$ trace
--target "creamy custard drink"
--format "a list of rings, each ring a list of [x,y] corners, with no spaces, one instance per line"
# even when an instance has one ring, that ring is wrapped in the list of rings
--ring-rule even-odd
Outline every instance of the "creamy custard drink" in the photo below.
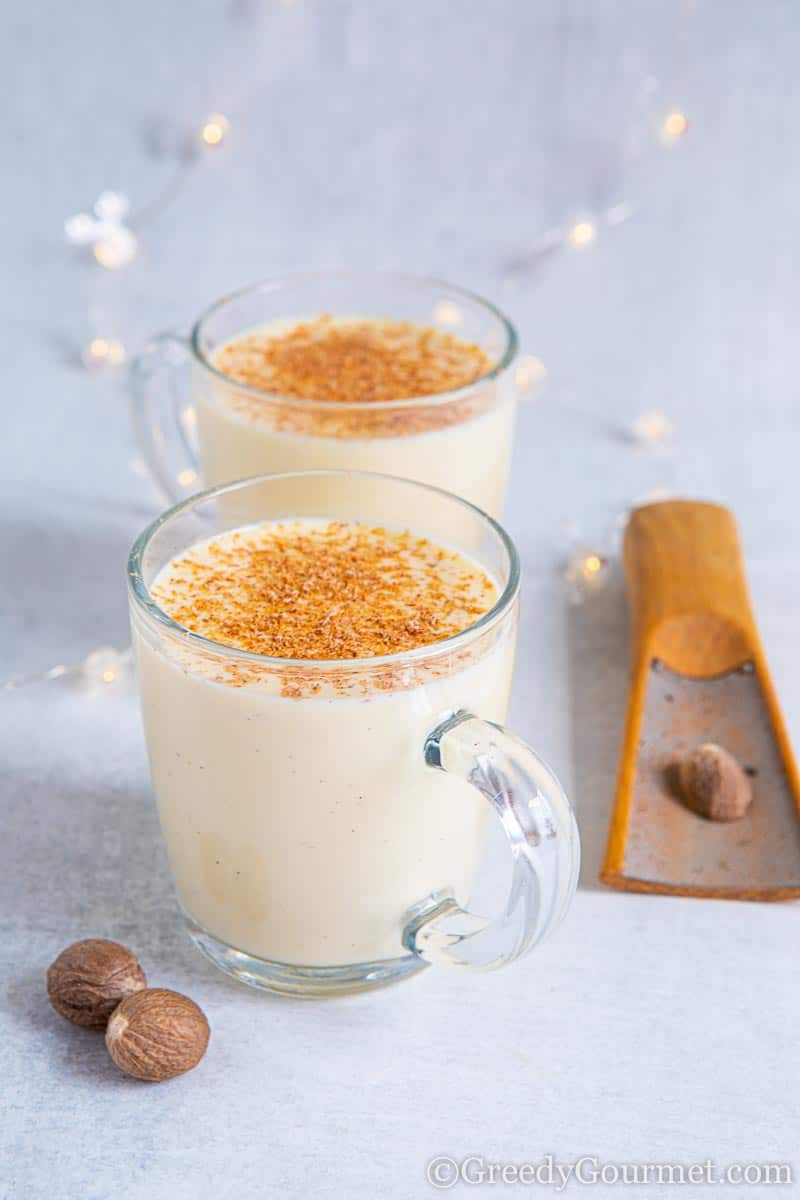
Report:
[[[519,342],[512,324],[489,301],[441,281],[397,273],[329,271],[262,281],[218,300],[195,323],[188,339],[172,332],[154,337],[132,366],[133,420],[140,449],[156,483],[172,503],[198,489],[262,474],[298,471],[365,470],[418,480],[462,496],[496,517],[502,509],[511,455],[517,392],[514,369]],[[184,396],[176,374],[189,359],[192,394]]]
[[[485,644],[436,661],[391,664],[370,674],[368,660],[434,645],[474,624],[497,601],[498,585],[474,560],[412,533],[350,523],[303,520],[258,523],[197,544],[165,565],[150,588],[154,600],[177,624],[225,647],[295,662],[293,669],[273,672],[250,659],[212,660],[182,645],[136,637],[141,694],[156,796],[180,901],[193,922],[216,940],[256,958],[314,967],[393,959],[403,954],[402,921],[413,905],[432,893],[448,889],[465,904],[480,853],[489,808],[477,791],[462,779],[433,773],[420,754],[427,733],[446,713],[466,706],[495,722],[505,718],[513,661],[513,629]],[[311,664],[334,659],[343,670],[322,679]],[[365,663],[365,670],[347,668],[349,660]]]
[[[513,665],[520,574],[516,550],[500,526],[462,499],[408,480],[360,472],[323,471],[258,477],[203,492],[161,515],[133,544],[128,567],[132,627],[152,777],[174,878],[191,938],[216,965],[243,982],[285,993],[320,996],[367,989],[403,978],[430,963],[495,967],[521,956],[559,923],[576,885],[579,854],[574,817],[556,778],[525,743],[503,729]],[[466,909],[488,815],[497,814],[512,851],[512,882],[506,908],[493,920]]]
[[[515,413],[515,398],[505,377],[495,373],[497,361],[484,347],[441,330],[405,321],[324,315],[298,322],[281,321],[235,335],[215,350],[210,360],[214,374],[197,364],[194,371],[194,391],[203,478],[210,485],[263,473],[335,468],[376,471],[420,480],[459,494],[496,516],[502,507],[508,477]]]

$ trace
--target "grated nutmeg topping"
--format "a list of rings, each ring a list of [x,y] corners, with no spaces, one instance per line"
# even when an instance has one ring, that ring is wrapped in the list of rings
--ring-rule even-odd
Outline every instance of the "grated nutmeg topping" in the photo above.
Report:
[[[339,318],[327,315],[290,325],[277,324],[235,337],[214,354],[213,365],[231,380],[257,390],[258,395],[231,387],[218,395],[218,401],[239,418],[281,431],[328,437],[376,437],[401,436],[449,427],[478,415],[494,402],[494,388],[487,384],[486,394],[459,394],[459,390],[487,376],[495,362],[481,347],[439,330],[404,321]],[[386,402],[430,398],[432,403],[397,409],[383,407]],[[457,395],[443,403],[433,398],[452,391]],[[292,398],[312,403],[309,408],[290,404]]]
[[[223,645],[281,659],[324,660],[366,659],[428,646],[465,630],[492,607],[499,593],[494,582],[468,558],[413,534],[353,523],[300,521],[268,522],[237,530],[199,544],[167,565],[151,588],[155,601],[179,625]]]
[[[269,327],[231,340],[218,351],[213,361],[220,371],[237,381],[266,392],[310,400],[364,404],[430,396],[454,390],[476,381],[490,370],[493,362],[481,347],[434,328],[403,321],[336,318],[326,315],[274,332]]]

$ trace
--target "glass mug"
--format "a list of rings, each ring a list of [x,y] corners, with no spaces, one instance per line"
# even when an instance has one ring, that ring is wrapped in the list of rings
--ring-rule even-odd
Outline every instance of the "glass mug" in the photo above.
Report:
[[[154,339],[132,366],[134,426],[140,449],[160,490],[171,504],[197,490],[200,475],[207,487],[264,473],[325,469],[369,470],[409,477],[456,492],[497,517],[502,509],[510,463],[517,392],[511,368],[517,353],[517,336],[510,322],[487,301],[440,281],[398,274],[330,272],[295,276],[259,283],[221,299],[197,320],[188,339],[169,332]],[[495,363],[485,376],[463,388],[431,396],[376,402],[347,403],[307,400],[273,394],[234,381],[214,367],[213,354],[232,337],[275,322],[296,322],[325,314],[404,320],[450,332],[481,346]],[[175,376],[189,359],[191,370],[191,395],[182,395]]]
[[[522,956],[558,924],[573,897],[579,864],[579,838],[572,810],[557,779],[528,746],[503,728],[513,668],[520,576],[516,550],[505,531],[481,511],[451,494],[406,480],[368,473],[319,472],[263,477],[205,491],[164,513],[138,537],[128,561],[132,627],[151,772],[170,864],[191,938],[218,967],[246,983],[290,994],[323,995],[364,990],[393,982],[432,964],[494,968]],[[495,606],[465,631],[437,643],[379,658],[333,661],[275,659],[214,643],[175,624],[153,599],[149,586],[165,564],[200,540],[251,521],[308,518],[407,528],[407,512],[416,515],[412,531],[468,555],[500,584]],[[492,809],[498,815],[510,845],[514,871],[506,910],[491,920],[465,909]]]

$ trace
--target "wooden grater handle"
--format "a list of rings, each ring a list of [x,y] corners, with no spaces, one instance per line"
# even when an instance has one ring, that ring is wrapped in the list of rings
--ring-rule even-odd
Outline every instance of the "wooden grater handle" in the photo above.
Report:
[[[656,657],[673,670],[693,677],[707,677],[727,672],[758,655],[759,641],[749,600],[738,530],[734,517],[725,507],[696,501],[680,500],[654,503],[635,509],[626,528],[623,556],[631,609],[634,666],[645,667]]]

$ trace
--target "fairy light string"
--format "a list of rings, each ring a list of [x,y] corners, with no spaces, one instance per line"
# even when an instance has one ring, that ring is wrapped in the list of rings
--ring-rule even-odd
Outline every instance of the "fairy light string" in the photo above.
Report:
[[[71,679],[82,684],[88,690],[95,690],[117,684],[126,678],[132,659],[132,651],[130,647],[120,650],[110,646],[102,646],[90,652],[80,663],[59,664],[41,672],[15,676],[6,680],[1,686],[3,691],[12,691],[32,685],[63,679]]]
[[[174,171],[168,182],[150,201],[134,211],[126,193],[109,189],[102,191],[88,210],[67,217],[63,231],[69,244],[89,254],[96,266],[107,272],[123,272],[140,253],[143,229],[163,215],[179,196],[189,176],[207,154],[216,154],[228,141],[232,123],[222,112],[209,112],[192,134],[173,150]],[[625,200],[598,212],[585,211],[562,226],[545,231],[507,269],[506,275],[523,274],[554,252],[569,250],[581,253],[595,245],[605,229],[621,225],[631,217],[634,208]],[[89,689],[103,689],[119,683],[128,673],[132,656],[130,648],[121,650],[101,645],[78,663],[56,665],[39,673],[13,677],[1,685],[4,691],[62,679],[76,680]],[[572,600],[578,603],[605,587],[611,568],[611,557],[606,549],[584,544],[575,547],[561,570]],[[91,371],[123,368],[128,359],[128,348],[119,334],[99,327],[85,344],[80,355],[84,367]],[[630,431],[630,440],[638,447],[653,450],[668,443],[673,431],[668,417],[662,412],[648,412],[637,418]],[[536,355],[524,354],[516,361],[515,380],[520,396],[531,394],[548,378],[545,363]],[[681,141],[690,129],[686,112],[674,109],[664,114],[653,140],[668,149]],[[444,300],[433,315],[438,324],[455,329],[462,323],[462,315],[457,304]],[[184,488],[196,482],[195,472],[185,471],[179,481]],[[641,93],[653,90],[654,81],[647,79]],[[286,7],[292,0],[280,0]]]

